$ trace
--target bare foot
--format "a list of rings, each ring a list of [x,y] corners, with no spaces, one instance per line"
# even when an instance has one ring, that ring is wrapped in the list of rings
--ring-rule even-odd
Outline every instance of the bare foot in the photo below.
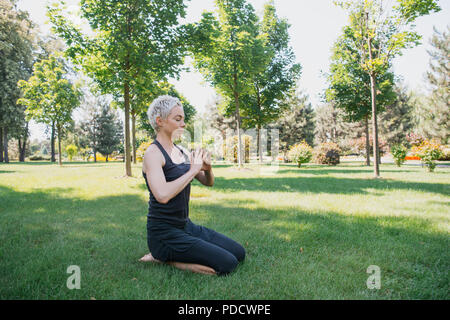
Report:
[[[214,275],[216,274],[215,270],[207,266],[197,264],[189,263],[173,262],[169,262],[167,263],[179,269],[183,270],[187,270],[196,273],[204,274],[209,275]]]
[[[144,262],[151,262],[156,263],[160,263],[162,262],[158,260],[153,257],[151,253],[144,255],[143,257],[139,259],[139,261]]]

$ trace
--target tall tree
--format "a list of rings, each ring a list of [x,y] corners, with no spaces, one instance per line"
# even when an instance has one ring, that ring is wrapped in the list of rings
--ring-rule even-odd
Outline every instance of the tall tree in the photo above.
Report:
[[[351,28],[347,26],[343,27],[343,35],[338,38],[333,47],[329,74],[327,76],[329,86],[326,90],[325,96],[327,101],[344,111],[344,120],[350,122],[358,122],[362,120],[365,126],[366,150],[366,165],[370,166],[369,120],[371,117],[371,93],[370,78],[368,74],[360,65],[361,57],[358,51],[358,44]],[[388,70],[376,75],[377,89],[377,114],[383,111],[386,105],[391,103],[395,100],[394,85],[394,74]],[[378,162],[381,161],[377,153]]]
[[[123,127],[120,121],[109,105],[104,105],[101,110],[100,116],[98,120],[98,130],[99,136],[98,143],[97,147],[99,152],[105,156],[107,161],[110,154],[117,150],[122,140]]]
[[[267,34],[267,40],[264,44],[263,50],[270,59],[265,60],[265,65],[262,65],[262,72],[254,73],[251,80],[252,84],[249,91],[243,96],[242,100],[245,107],[243,114],[243,126],[257,129],[257,147],[260,163],[262,163],[261,127],[277,119],[283,111],[282,102],[288,96],[291,89],[295,88],[297,81],[300,76],[301,68],[300,64],[295,63],[295,56],[293,50],[289,45],[288,22],[284,19],[280,19],[276,14],[273,1],[265,5],[263,19],[259,27],[260,34]]]
[[[205,78],[227,101],[226,116],[235,116],[238,140],[238,166],[242,168],[241,116],[242,108],[246,107],[241,105],[242,98],[251,88],[251,80],[254,74],[263,72],[265,63],[270,57],[270,53],[264,51],[264,44],[267,40],[267,34],[258,34],[258,20],[253,7],[244,0],[216,0],[217,12],[217,17],[212,13],[208,12],[204,13],[200,22],[196,24],[191,44],[191,49],[194,54],[195,65]]]
[[[427,72],[427,78],[432,90],[427,102],[422,105],[421,112],[422,116],[420,120],[420,127],[422,134],[430,138],[438,138],[444,144],[448,144],[450,133],[449,127],[450,119],[450,39],[450,26],[447,26],[447,31],[440,32],[434,27],[434,34],[430,41],[432,48],[429,52],[430,58],[430,71]]]
[[[155,83],[170,77],[176,77],[183,62],[185,37],[190,29],[185,26],[178,26],[178,20],[185,16],[185,6],[183,0],[156,0],[152,1],[132,0],[117,1],[113,0],[81,0],[81,16],[87,20],[93,32],[93,36],[85,35],[63,16],[61,5],[48,7],[48,15],[54,26],[54,31],[66,40],[68,46],[67,53],[77,65],[81,66],[85,73],[97,82],[103,94],[113,94],[115,98],[124,109],[125,117],[125,170],[127,176],[131,176],[130,125],[130,94],[133,90],[137,92],[140,87]]]
[[[20,96],[20,90],[17,84],[18,80],[25,80],[29,78],[33,62],[33,52],[35,33],[34,27],[26,12],[17,9],[16,5],[16,1],[0,0],[0,162],[9,162],[8,149],[8,140],[13,136],[21,140],[19,148],[24,151],[28,134],[28,123],[25,118],[24,110],[24,106],[17,104],[17,100]],[[20,160],[23,160],[24,153],[20,152]]]
[[[436,0],[396,0],[397,5],[391,7],[390,2],[386,3],[381,0],[358,0],[354,1],[347,0],[343,1],[334,1],[349,11],[350,23],[349,27],[352,31],[358,45],[359,54],[361,58],[360,63],[362,68],[366,71],[370,78],[371,94],[372,120],[374,147],[374,159],[378,159],[379,150],[378,143],[377,104],[377,75],[382,74],[388,70],[394,58],[402,53],[403,49],[409,48],[419,44],[420,36],[413,29],[413,22],[420,16],[428,14],[431,12],[440,10]],[[378,161],[375,161],[374,170],[375,179],[380,177]]]
[[[411,100],[411,94],[407,92],[407,88],[400,84],[395,87],[396,98],[394,102],[386,106],[385,110],[380,113],[380,134],[388,144],[390,146],[397,144],[402,144],[406,142],[406,134],[412,131],[414,126],[413,119],[413,104]]]
[[[307,95],[301,92],[293,93],[283,101],[283,111],[280,116],[270,127],[277,129],[279,133],[280,149],[283,153],[286,160],[287,154],[289,147],[304,140],[312,147],[314,143],[315,119],[315,114]]]
[[[67,77],[68,68],[60,54],[51,54],[48,60],[43,60],[33,66],[33,74],[28,81],[20,80],[18,84],[23,93],[23,98],[18,99],[18,103],[27,106],[26,112],[28,116],[40,122],[50,125],[54,122],[58,138],[59,165],[62,165],[62,159],[61,140],[63,135],[64,127],[72,121],[72,111],[79,105],[81,93],[77,85],[73,84]]]

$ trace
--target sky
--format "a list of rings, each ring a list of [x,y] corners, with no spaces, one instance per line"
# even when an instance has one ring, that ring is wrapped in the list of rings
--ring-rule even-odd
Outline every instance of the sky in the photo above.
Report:
[[[308,94],[310,101],[314,107],[322,103],[321,96],[327,86],[323,73],[328,72],[331,54],[331,47],[341,33],[342,27],[348,23],[348,17],[344,10],[334,5],[332,0],[274,0],[278,16],[287,19],[291,26],[289,30],[290,38],[290,43],[302,68],[302,73],[299,83],[299,89]],[[417,19],[415,29],[422,37],[422,44],[414,48],[405,50],[403,55],[396,58],[393,63],[393,70],[396,75],[401,77],[409,89],[424,92],[427,87],[424,74],[429,69],[429,56],[427,52],[431,48],[429,40],[433,34],[433,25],[440,31],[444,31],[450,24],[450,0],[439,0],[442,11]],[[192,105],[200,112],[204,111],[204,106],[214,99],[215,93],[214,89],[204,82],[201,75],[191,67],[189,72],[181,72],[179,80],[171,79],[177,90],[185,96]],[[50,25],[46,16],[46,8],[47,0],[18,0],[18,7],[29,12],[31,19],[39,25],[43,33],[49,32]],[[203,11],[211,11],[215,9],[213,0],[186,0],[187,8],[186,22],[198,21]],[[31,128],[31,139],[44,139],[43,126],[32,123]],[[269,0],[247,0],[253,5],[257,14],[261,17],[264,4]],[[69,10],[76,11],[79,0],[65,0]],[[75,23],[84,24],[81,20],[75,18]]]

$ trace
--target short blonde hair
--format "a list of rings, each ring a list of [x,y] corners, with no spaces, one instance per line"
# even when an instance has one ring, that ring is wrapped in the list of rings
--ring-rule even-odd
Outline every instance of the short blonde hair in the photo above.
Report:
[[[159,116],[163,119],[167,119],[172,109],[176,106],[183,106],[178,98],[167,95],[163,95],[156,98],[151,104],[148,109],[147,114],[149,121],[151,125],[155,131],[159,131],[159,128],[156,122],[156,118]]]

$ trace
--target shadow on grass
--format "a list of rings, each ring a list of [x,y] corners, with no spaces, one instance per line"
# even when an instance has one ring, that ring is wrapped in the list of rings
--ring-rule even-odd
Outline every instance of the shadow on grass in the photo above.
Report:
[[[233,198],[213,205],[198,204],[198,210],[209,213],[203,224],[223,233],[243,244],[247,251],[247,258],[245,271],[262,281],[267,277],[276,277],[278,285],[272,287],[272,298],[298,299],[298,293],[302,286],[293,284],[303,282],[308,283],[305,287],[315,288],[316,292],[301,298],[320,299],[331,293],[331,298],[338,299],[363,296],[356,294],[355,286],[360,288],[359,292],[364,292],[368,266],[374,264],[381,268],[383,276],[383,289],[371,295],[367,289],[365,297],[429,299],[433,298],[444,299],[448,298],[448,271],[450,267],[450,257],[447,248],[450,242],[447,234],[429,231],[433,229],[430,221],[412,217],[391,217],[387,216],[367,217],[345,216],[337,212],[325,211],[316,211],[312,213],[301,210],[274,210],[263,208],[251,209],[233,206]],[[262,271],[261,277],[256,276]]]
[[[446,195],[450,195],[450,186],[447,184],[397,181],[387,180],[363,179],[357,179],[330,177],[300,177],[277,177],[255,178],[236,178],[228,179],[221,177],[215,177],[215,190],[226,192],[244,191],[285,192],[303,192],[320,193],[343,194],[374,194],[366,189],[387,190],[411,190],[422,191]]]

